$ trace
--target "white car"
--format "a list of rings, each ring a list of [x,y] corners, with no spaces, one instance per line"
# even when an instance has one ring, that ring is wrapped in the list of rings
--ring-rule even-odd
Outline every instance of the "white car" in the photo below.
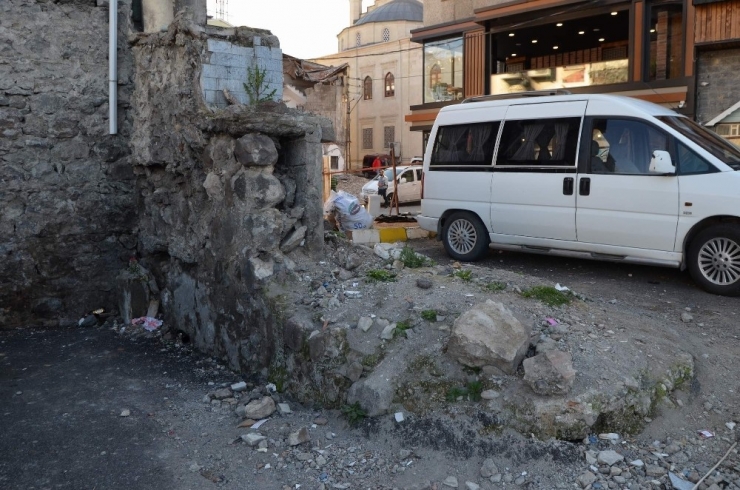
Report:
[[[392,167],[385,169],[385,174],[388,181],[388,185],[387,196],[390,203],[396,188],[395,182],[398,182],[398,202],[401,203],[420,201],[422,185],[421,179],[423,166],[419,165],[413,165],[409,166],[396,166],[396,178],[394,183]],[[377,195],[378,176],[376,176],[362,187],[361,196],[362,201],[367,203],[370,195]]]

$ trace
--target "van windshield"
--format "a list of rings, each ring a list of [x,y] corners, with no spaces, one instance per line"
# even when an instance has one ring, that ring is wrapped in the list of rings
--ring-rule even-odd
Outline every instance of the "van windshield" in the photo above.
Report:
[[[740,171],[740,149],[736,146],[709,130],[686,117],[666,116],[659,116],[658,119],[685,136],[690,140],[704,149],[736,171]]]

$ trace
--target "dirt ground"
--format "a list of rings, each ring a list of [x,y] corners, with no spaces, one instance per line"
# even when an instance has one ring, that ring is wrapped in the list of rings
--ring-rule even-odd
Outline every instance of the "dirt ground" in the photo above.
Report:
[[[194,353],[189,345],[119,324],[51,331],[27,329],[0,333],[0,397],[4,400],[0,425],[0,488],[186,488],[293,489],[591,488],[670,489],[670,474],[696,483],[735,443],[740,409],[737,357],[740,345],[737,321],[738,299],[715,297],[699,291],[678,271],[493,252],[478,264],[454,264],[444,253],[440,241],[416,240],[409,244],[434,262],[418,269],[396,269],[367,249],[328,234],[326,259],[318,264],[297,256],[296,279],[289,289],[290,303],[328,321],[332,328],[344,328],[355,348],[380,357],[402,396],[388,414],[350,424],[351,413],[298,404],[290,393],[270,393],[263,377],[247,377],[248,393],[288,404],[291,413],[275,412],[260,429],[241,428],[232,406],[206,395],[243,379],[216,360]],[[681,350],[693,356],[695,377],[680,389],[669,394],[643,422],[642,431],[600,440],[598,432],[583,440],[540,439],[505,427],[490,401],[446,397],[448,389],[477,379],[505,396],[518,379],[472,373],[451,361],[443,351],[455,318],[475,304],[489,298],[505,304],[523,324],[542,335],[548,317],[563,327],[559,339],[572,353],[580,389],[611,390],[620,382],[610,374],[631,362],[657,367]],[[740,457],[735,446],[699,488],[740,489]],[[535,286],[567,285],[575,295],[568,304],[553,307],[521,293]],[[393,322],[409,322],[407,334],[383,342],[377,324],[365,333],[356,327],[360,317],[370,315]],[[394,282],[373,281],[367,276],[374,269],[396,273]],[[304,426],[311,440],[292,447],[289,435]],[[361,264],[339,279],[349,254],[359,255]],[[264,435],[263,448],[249,446],[241,436]],[[425,389],[418,389],[422,380],[447,380]],[[417,287],[419,277],[432,281],[429,290]],[[421,316],[432,309],[437,313],[433,321]],[[618,462],[605,462],[612,451],[617,454]],[[349,290],[360,290],[361,297],[343,295]]]

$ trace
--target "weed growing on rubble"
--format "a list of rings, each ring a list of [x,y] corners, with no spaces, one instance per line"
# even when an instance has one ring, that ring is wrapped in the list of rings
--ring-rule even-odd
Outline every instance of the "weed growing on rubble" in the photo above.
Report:
[[[274,89],[268,92],[267,90],[268,86],[266,79],[267,70],[256,67],[247,67],[247,82],[243,84],[246,92],[249,98],[250,105],[255,105],[263,102],[272,101],[276,95],[277,89]]]
[[[470,270],[460,269],[462,270],[458,270],[453,273],[454,276],[459,278],[462,280],[467,282],[471,280],[472,276],[472,271]]]
[[[341,411],[351,425],[355,425],[359,422],[366,417],[366,412],[360,407],[359,402],[355,402],[355,403],[351,405],[347,404],[341,407]]]
[[[367,271],[367,277],[372,280],[376,281],[385,282],[391,282],[395,281],[396,274],[383,269],[372,269]]]
[[[549,306],[561,306],[570,303],[571,299],[570,295],[560,291],[550,286],[535,286],[522,292],[522,296],[528,298],[534,298],[539,300]]]
[[[399,260],[403,263],[405,267],[410,268],[418,268],[422,267],[426,264],[427,260],[424,256],[418,254],[410,247],[404,246],[400,254]]]
[[[403,334],[404,332],[412,327],[409,321],[408,320],[404,320],[396,323],[396,327],[393,332],[393,336],[394,338],[399,335]]]
[[[421,313],[421,317],[425,320],[432,322],[436,321],[437,315],[437,314],[436,310],[423,310]]]
[[[448,389],[445,399],[449,402],[453,402],[459,399],[467,399],[474,402],[477,402],[481,400],[481,394],[483,390],[482,382],[478,381],[471,381],[466,384],[466,387],[454,386]]]
[[[493,292],[499,292],[505,290],[507,286],[506,282],[494,281],[485,285],[484,288],[486,291]]]

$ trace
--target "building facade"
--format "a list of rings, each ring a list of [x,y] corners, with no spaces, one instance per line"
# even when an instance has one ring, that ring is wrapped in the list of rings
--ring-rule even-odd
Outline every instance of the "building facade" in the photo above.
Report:
[[[398,143],[400,161],[407,162],[413,157],[422,154],[422,135],[410,130],[411,125],[403,119],[410,105],[422,104],[421,77],[422,48],[410,41],[411,31],[422,26],[423,6],[418,0],[378,0],[362,15],[361,10],[362,0],[350,0],[350,25],[338,34],[338,53],[312,60],[325,65],[348,64],[348,81],[345,97],[348,102],[345,117],[345,152],[348,169],[361,169],[364,154],[389,154],[390,143]]]
[[[503,2],[494,0],[425,0],[424,27],[413,30],[412,41],[423,46],[422,76],[423,82],[423,102],[412,106],[406,119],[414,130],[427,132],[440,108],[466,97],[527,91],[564,89],[574,93],[613,93],[632,96],[668,106],[705,123],[740,100],[732,84],[697,83],[705,74],[720,71],[729,75],[740,65],[737,56],[740,39],[740,0],[723,1],[703,0],[634,1],[608,0],[540,0]]]

